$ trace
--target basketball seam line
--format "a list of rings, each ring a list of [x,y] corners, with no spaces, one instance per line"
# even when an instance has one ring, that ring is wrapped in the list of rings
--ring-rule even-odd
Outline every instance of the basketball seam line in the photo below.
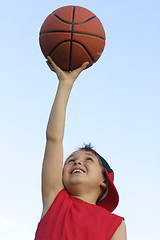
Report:
[[[75,25],[83,24],[95,18],[98,18],[95,16],[93,16],[88,19],[82,22],[77,23],[73,23],[74,26]],[[72,22],[71,22],[64,20],[54,13],[51,14],[53,15],[63,22],[68,24],[72,24]]]
[[[73,27],[75,12],[75,6],[73,6],[73,12],[72,19],[72,23],[71,36],[70,46],[70,50],[69,63],[69,71],[71,71],[71,61],[72,51],[72,47],[73,33]]]
[[[71,31],[70,31],[56,30],[54,31],[47,31],[40,33],[40,36],[45,34],[52,33],[63,33],[64,32],[71,33]],[[73,33],[82,34],[86,35],[95,36],[95,37],[103,39],[105,42],[105,38],[102,37],[98,35],[89,33],[74,31],[73,32]]]
[[[79,44],[85,49],[92,61],[94,64],[94,60],[91,55],[87,48],[80,42],[73,40],[71,41],[74,42],[75,42]],[[70,40],[65,40],[63,41],[62,41],[55,46],[49,54],[49,56],[51,56],[55,49],[63,43],[66,42],[70,42]]]

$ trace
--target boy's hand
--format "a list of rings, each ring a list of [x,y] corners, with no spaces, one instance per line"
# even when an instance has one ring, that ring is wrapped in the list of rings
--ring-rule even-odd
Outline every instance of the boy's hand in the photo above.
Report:
[[[74,82],[81,72],[86,68],[89,63],[90,62],[87,62],[83,63],[80,67],[76,69],[71,72],[64,71],[59,68],[51,58],[51,57],[48,56],[47,58],[48,60],[46,62],[51,70],[55,72],[56,73],[59,80],[60,81],[69,81],[70,83],[74,83]]]

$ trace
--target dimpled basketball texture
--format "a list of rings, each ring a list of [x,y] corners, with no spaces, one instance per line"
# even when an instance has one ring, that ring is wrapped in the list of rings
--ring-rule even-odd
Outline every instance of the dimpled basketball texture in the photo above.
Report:
[[[56,64],[64,70],[71,71],[80,66],[86,61],[90,62],[88,66],[89,67],[98,60],[102,53],[105,45],[105,33],[101,22],[92,12],[85,8],[77,6],[66,6],[55,10],[46,18],[41,28],[39,40],[41,49],[45,57],[50,56],[54,60]]]

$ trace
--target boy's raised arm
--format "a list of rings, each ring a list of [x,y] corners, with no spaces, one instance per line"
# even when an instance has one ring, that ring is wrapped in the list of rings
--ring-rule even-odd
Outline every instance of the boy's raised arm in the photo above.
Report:
[[[62,147],[64,133],[65,119],[65,114],[69,96],[74,82],[80,73],[85,69],[88,64],[87,62],[77,69],[71,72],[67,72],[63,71],[54,63],[50,57],[48,57],[47,63],[51,70],[55,72],[59,80],[59,83],[56,95],[50,115],[47,127],[46,134],[46,147],[45,152],[42,169],[42,193],[43,205],[50,205],[49,201],[53,200],[56,195],[63,187],[62,179],[63,157],[63,145]]]

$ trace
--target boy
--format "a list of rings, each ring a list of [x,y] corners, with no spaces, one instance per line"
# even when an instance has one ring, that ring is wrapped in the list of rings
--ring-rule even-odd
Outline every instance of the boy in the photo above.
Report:
[[[47,63],[51,70],[55,72],[59,80],[59,84],[53,106],[50,115],[46,132],[46,136],[47,140],[45,153],[42,170],[42,189],[43,209],[41,219],[37,228],[35,240],[121,240],[126,240],[126,235],[125,224],[122,217],[110,213],[114,210],[118,203],[118,194],[113,182],[113,171],[102,157],[89,146],[80,149],[71,154],[67,159],[63,169],[63,147],[62,145],[64,132],[66,108],[71,90],[74,83],[79,74],[87,67],[88,63],[87,61],[79,68],[71,72],[67,72],[63,71],[48,57]]]

